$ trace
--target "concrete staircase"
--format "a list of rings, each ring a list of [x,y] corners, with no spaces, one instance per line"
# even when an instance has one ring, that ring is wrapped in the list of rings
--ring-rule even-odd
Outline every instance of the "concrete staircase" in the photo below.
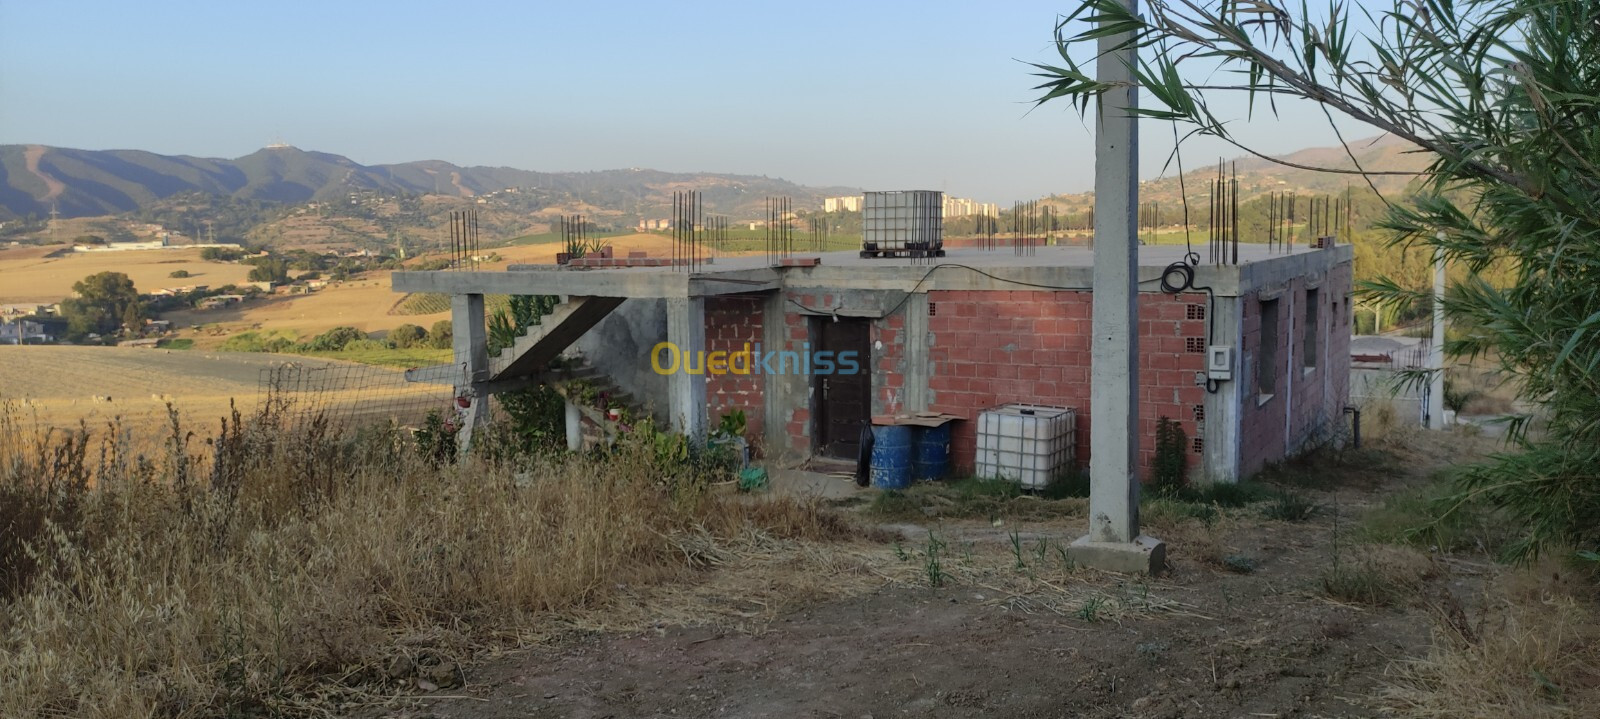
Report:
[[[619,297],[572,296],[534,324],[527,327],[514,343],[489,360],[489,381],[519,377],[535,373],[546,367],[581,336],[596,325],[627,299]]]
[[[489,359],[487,376],[482,381],[495,382],[540,375],[572,344],[624,302],[627,298],[611,297],[572,296],[534,324],[526,327],[513,344]],[[462,366],[451,363],[407,370],[405,375],[408,382],[461,385],[469,381]]]
[[[578,358],[565,358],[562,369],[547,373],[545,382],[578,409],[584,421],[583,431],[586,447],[598,443],[608,444],[640,422],[650,417],[649,412],[639,404],[635,397],[621,388],[610,378]],[[613,420],[608,410],[618,410],[619,417]]]

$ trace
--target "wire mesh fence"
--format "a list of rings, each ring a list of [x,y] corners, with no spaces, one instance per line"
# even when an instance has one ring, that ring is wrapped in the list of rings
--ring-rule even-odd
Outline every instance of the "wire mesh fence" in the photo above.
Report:
[[[82,429],[99,436],[124,436],[135,451],[158,447],[176,431],[200,438],[211,437],[234,412],[245,419],[269,410],[288,420],[314,416],[327,424],[353,429],[375,425],[412,429],[422,426],[431,411],[450,417],[455,403],[451,384],[408,382],[402,369],[315,358],[241,353],[105,353],[97,363],[84,361],[82,348],[40,348],[44,351],[17,356],[0,376],[0,409],[14,426],[36,434]]]
[[[414,428],[421,425],[430,411],[446,412],[453,401],[450,385],[407,382],[402,372],[380,367],[347,364],[311,366],[292,363],[260,369],[254,407],[285,411],[291,414],[318,414],[344,426],[383,424]]]

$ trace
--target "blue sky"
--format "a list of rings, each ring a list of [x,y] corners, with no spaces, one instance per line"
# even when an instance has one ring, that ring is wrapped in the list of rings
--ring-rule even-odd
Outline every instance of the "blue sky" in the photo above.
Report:
[[[998,203],[1093,187],[1093,131],[1066,105],[1029,111],[1035,82],[1023,60],[1051,60],[1053,21],[1072,4],[1025,1],[992,4],[931,2],[476,3],[468,5],[407,2],[97,2],[0,0],[0,143],[33,143],[94,149],[126,148],[214,157],[237,157],[274,141],[345,155],[365,165],[426,159],[551,171],[637,167],[766,175],[814,185],[850,185],[873,189],[936,189]],[[1276,153],[1334,142],[1319,112],[1299,107],[1278,122],[1252,122],[1249,135],[1259,149]],[[1157,177],[1171,147],[1171,125],[1143,124],[1142,174]],[[1236,151],[1211,141],[1184,145],[1190,169]],[[1242,120],[1245,108],[1222,106]],[[1375,134],[1350,126],[1354,138]]]

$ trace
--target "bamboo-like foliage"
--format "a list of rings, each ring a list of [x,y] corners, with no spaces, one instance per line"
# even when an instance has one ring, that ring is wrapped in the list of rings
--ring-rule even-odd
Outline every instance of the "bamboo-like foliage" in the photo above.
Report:
[[[1512,419],[1510,450],[1464,472],[1458,502],[1483,501],[1512,513],[1525,531],[1509,551],[1521,560],[1561,546],[1590,550],[1600,543],[1600,3],[1584,0],[1401,0],[1383,9],[1338,1],[1322,7],[1271,0],[1153,2],[1140,14],[1119,0],[1085,0],[1055,28],[1062,65],[1036,64],[1041,102],[1068,99],[1084,114],[1110,86],[1086,71],[1101,38],[1124,34],[1139,56],[1132,69],[1148,105],[1135,111],[1142,117],[1175,122],[1194,134],[1216,136],[1258,156],[1212,109],[1214,100],[1229,93],[1247,96],[1251,113],[1289,99],[1317,103],[1331,119],[1337,113],[1416,144],[1433,156],[1421,189],[1378,223],[1397,245],[1443,250],[1446,260],[1471,272],[1452,282],[1442,305],[1456,333],[1445,349],[1454,355],[1491,357],[1537,412]],[[1433,300],[1412,287],[1381,277],[1362,286],[1368,298],[1393,305]],[[1490,267],[1512,268],[1511,281],[1492,284],[1476,276]],[[1352,169],[1313,168],[1369,176],[1351,152]]]

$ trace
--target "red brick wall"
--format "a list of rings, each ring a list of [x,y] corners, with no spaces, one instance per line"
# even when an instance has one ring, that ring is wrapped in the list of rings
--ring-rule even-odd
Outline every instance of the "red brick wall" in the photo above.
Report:
[[[930,408],[970,419],[956,425],[952,448],[955,465],[970,471],[975,459],[975,422],[979,412],[998,405],[1017,402],[1074,407],[1077,411],[1077,457],[1080,465],[1087,465],[1090,418],[1091,293],[1079,291],[931,291],[929,327],[932,336],[930,390]],[[1189,456],[1193,468],[1199,463],[1191,441],[1198,436],[1195,408],[1204,404],[1204,388],[1194,384],[1195,373],[1204,370],[1203,340],[1207,329],[1204,314],[1192,317],[1190,305],[1206,306],[1205,294],[1140,294],[1140,466],[1146,474],[1151,463],[1157,417],[1166,416],[1179,422],[1191,440]],[[1201,338],[1202,346],[1191,348],[1186,338]]]
[[[705,299],[706,349],[708,354],[719,351],[731,353],[744,351],[747,345],[752,354],[763,336],[763,299],[755,296],[724,295]],[[746,414],[747,428],[746,436],[753,439],[762,437],[764,426],[764,377],[752,370],[749,374],[737,374],[730,371],[723,374],[707,373],[706,379],[709,421],[714,426],[727,411],[742,408]]]

